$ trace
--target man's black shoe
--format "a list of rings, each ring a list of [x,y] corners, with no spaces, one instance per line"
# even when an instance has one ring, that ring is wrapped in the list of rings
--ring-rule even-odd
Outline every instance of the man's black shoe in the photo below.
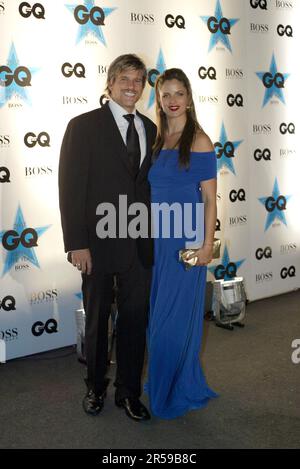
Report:
[[[146,407],[136,398],[128,397],[129,398],[125,398],[119,399],[115,398],[115,403],[117,407],[124,408],[127,415],[130,418],[137,421],[142,421],[149,420],[151,417]]]
[[[98,415],[101,411],[103,407],[104,403],[104,397],[106,396],[106,392],[104,392],[101,396],[97,396],[93,391],[94,390],[89,390],[83,400],[82,405],[83,403],[83,408],[86,413],[94,416]]]

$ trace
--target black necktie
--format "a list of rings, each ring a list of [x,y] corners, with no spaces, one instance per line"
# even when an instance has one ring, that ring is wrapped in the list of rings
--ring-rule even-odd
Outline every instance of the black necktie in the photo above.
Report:
[[[134,120],[135,114],[128,114],[123,116],[129,123],[126,136],[126,142],[129,160],[133,169],[134,175],[136,176],[139,170],[140,164],[141,153],[140,148],[139,137],[136,129],[134,124]]]

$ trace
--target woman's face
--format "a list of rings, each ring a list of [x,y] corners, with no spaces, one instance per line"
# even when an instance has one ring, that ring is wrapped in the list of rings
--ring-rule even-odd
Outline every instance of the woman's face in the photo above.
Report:
[[[190,102],[187,90],[183,83],[176,79],[164,81],[159,90],[159,98],[161,106],[164,112],[168,118],[172,118],[179,117],[186,114],[186,109]]]

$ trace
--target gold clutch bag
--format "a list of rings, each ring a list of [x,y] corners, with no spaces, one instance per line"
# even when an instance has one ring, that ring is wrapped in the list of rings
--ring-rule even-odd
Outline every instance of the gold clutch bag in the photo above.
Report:
[[[198,250],[196,249],[183,249],[179,251],[179,261],[183,262],[186,270],[196,265],[198,259],[196,255],[194,258],[188,259],[189,256],[193,254]],[[214,238],[212,259],[217,259],[220,257],[221,241],[220,239]]]

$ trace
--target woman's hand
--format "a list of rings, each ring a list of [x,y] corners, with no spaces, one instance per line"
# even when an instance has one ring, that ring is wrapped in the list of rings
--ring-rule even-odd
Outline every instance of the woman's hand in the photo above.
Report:
[[[202,245],[204,246],[200,248],[196,251],[194,251],[193,255],[188,256],[188,259],[193,259],[191,258],[197,257],[197,261],[195,265],[198,266],[204,266],[210,263],[212,259],[213,253],[213,245]]]

